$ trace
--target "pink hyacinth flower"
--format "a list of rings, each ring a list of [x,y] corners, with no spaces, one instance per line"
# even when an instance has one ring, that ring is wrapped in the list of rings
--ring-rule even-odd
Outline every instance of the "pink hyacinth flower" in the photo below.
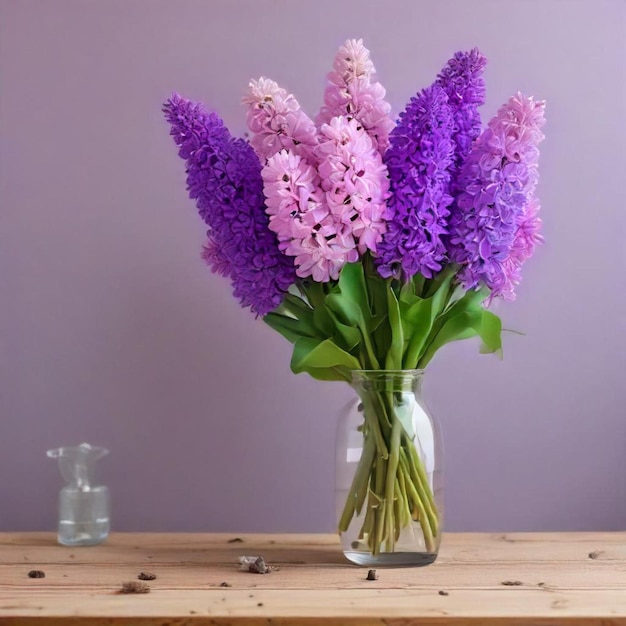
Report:
[[[354,238],[330,212],[315,168],[301,157],[286,150],[282,150],[269,158],[262,172],[270,230],[276,233],[281,251],[286,255],[295,257],[296,274],[303,278],[310,276],[317,282],[327,282],[332,279],[337,279],[341,269],[346,262],[354,262],[359,258]]]
[[[376,247],[386,230],[387,207],[386,202],[389,191],[389,184],[387,168],[384,164],[372,138],[357,120],[343,117],[336,117],[320,128],[321,138],[317,153],[319,162],[318,169],[328,208],[338,224],[357,241],[358,250],[362,255],[369,249],[376,253]]]
[[[310,236],[299,240],[293,240],[285,250],[285,253],[295,257],[296,272],[298,276],[304,277],[311,276],[315,282],[326,282],[337,279],[341,269],[346,263],[358,261],[358,252],[354,246],[354,241],[351,235],[341,232],[335,233],[335,225],[332,218],[328,218],[321,223],[322,229],[321,233],[312,232]]]
[[[314,123],[302,110],[296,98],[271,79],[262,78],[250,81],[248,93],[241,101],[247,105],[247,123],[252,135],[250,142],[262,163],[281,150],[286,149],[310,161],[317,143],[317,131]]]
[[[283,250],[287,245],[281,245],[294,239],[301,239],[310,235],[311,230],[315,223],[322,221],[328,214],[328,209],[323,203],[323,193],[320,188],[318,175],[314,167],[307,163],[304,159],[284,149],[270,157],[262,172],[266,202],[266,212],[269,217],[269,227],[277,236]],[[307,219],[303,219],[305,215],[309,215]]]
[[[374,81],[375,69],[369,55],[369,51],[363,46],[362,40],[346,40],[336,54],[333,69],[327,76],[330,84],[326,88],[324,96],[324,104],[316,119],[317,125],[328,124],[333,117],[340,116],[355,117],[364,127],[373,140],[380,153],[384,153],[389,144],[389,134],[395,124],[390,116],[391,107],[384,99],[386,93],[384,87],[378,82]]]

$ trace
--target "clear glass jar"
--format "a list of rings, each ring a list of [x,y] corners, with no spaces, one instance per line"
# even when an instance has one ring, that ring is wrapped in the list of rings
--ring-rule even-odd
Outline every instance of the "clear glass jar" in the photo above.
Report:
[[[359,397],[341,414],[338,428],[336,466],[336,500],[340,536],[345,556],[354,563],[365,566],[419,566],[435,562],[439,548],[443,517],[442,466],[442,442],[440,430],[427,409],[422,394],[423,370],[354,370],[352,374],[352,385]]]
[[[47,456],[58,460],[61,473],[67,484],[59,492],[58,541],[64,546],[87,546],[96,545],[106,540],[110,530],[110,500],[108,487],[101,485],[94,485],[93,477],[95,462],[109,452],[103,447],[94,447],[87,443],[76,446],[69,446],[48,450]]]

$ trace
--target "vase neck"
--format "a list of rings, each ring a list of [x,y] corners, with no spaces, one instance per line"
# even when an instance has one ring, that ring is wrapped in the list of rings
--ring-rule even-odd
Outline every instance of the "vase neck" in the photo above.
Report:
[[[352,370],[352,387],[359,393],[366,391],[391,391],[398,392],[407,391],[420,393],[425,370]]]

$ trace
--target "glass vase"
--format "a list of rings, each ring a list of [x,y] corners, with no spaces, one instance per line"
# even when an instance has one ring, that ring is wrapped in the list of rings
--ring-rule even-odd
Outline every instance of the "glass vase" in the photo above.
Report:
[[[352,385],[358,397],[340,416],[337,439],[336,498],[339,531],[345,556],[354,563],[365,566],[420,566],[435,562],[439,547],[443,520],[442,465],[442,442],[440,430],[427,408],[422,395],[423,370],[354,370],[352,374]]]

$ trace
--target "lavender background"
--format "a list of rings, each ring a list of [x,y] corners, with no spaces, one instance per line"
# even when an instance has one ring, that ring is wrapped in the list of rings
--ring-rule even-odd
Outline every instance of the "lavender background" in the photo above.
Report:
[[[528,265],[517,303],[499,307],[506,326],[527,333],[505,335],[505,361],[478,355],[478,345],[468,341],[442,350],[427,376],[427,398],[445,428],[448,530],[626,529],[625,280],[626,196],[624,192],[626,5],[622,0],[557,1],[342,1],[0,0],[0,198],[2,222],[0,248],[0,530],[54,529],[57,495],[62,482],[53,461],[45,459],[46,448],[88,440],[113,450],[100,464],[100,479],[112,489],[114,530],[331,531],[334,527],[334,435],[337,411],[351,396],[349,388],[289,373],[290,345],[234,302],[227,281],[209,274],[199,258],[204,229],[184,191],[184,172],[160,112],[160,103],[173,89],[216,108],[234,133],[244,132],[244,113],[238,102],[249,79],[265,73],[294,91],[310,113],[316,112],[335,49],[347,37],[364,36],[396,114],[417,89],[428,85],[453,51],[478,45],[488,58],[486,118],[518,88],[548,100],[547,142],[543,143],[540,190],[547,243]]]

